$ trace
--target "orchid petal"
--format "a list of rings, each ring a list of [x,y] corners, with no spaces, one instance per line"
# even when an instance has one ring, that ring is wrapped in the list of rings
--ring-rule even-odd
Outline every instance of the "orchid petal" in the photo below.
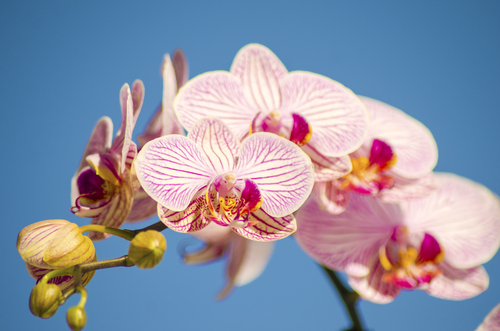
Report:
[[[389,144],[393,150],[397,157],[397,161],[391,171],[403,177],[411,179],[422,177],[430,172],[435,167],[438,157],[438,152],[436,143],[430,131],[421,123],[400,110],[379,101],[365,97],[359,97],[368,109],[370,118],[370,130],[363,146],[365,149],[370,147],[374,138],[379,139]]]
[[[372,269],[366,277],[349,277],[348,280],[349,284],[356,292],[360,294],[361,298],[379,304],[384,304],[392,302],[396,296],[400,293],[401,289],[400,287],[387,283],[382,280],[382,276],[385,271],[378,260],[376,260],[372,268]]]
[[[435,174],[441,182],[441,188],[434,194],[426,198],[406,203],[407,213],[406,219],[411,232],[427,232],[436,238],[439,243],[445,250],[446,261],[453,267],[463,269],[471,268],[489,261],[497,251],[500,245],[500,201],[494,194],[485,187],[469,180],[452,174]]]
[[[131,95],[133,107],[133,126],[135,126],[135,124],[142,108],[143,102],[144,100],[145,90],[143,82],[140,80],[136,80],[133,84],[131,90]]]
[[[327,157],[323,155],[310,144],[307,144],[301,147],[304,152],[310,157],[312,162],[314,166],[314,174],[315,182],[329,181],[337,179],[347,174],[352,171],[352,164],[348,155],[340,157]]]
[[[270,259],[274,249],[274,242],[265,242],[249,241],[247,240],[247,247],[243,262],[242,263],[234,280],[235,286],[243,286],[253,281],[261,275],[266,267]]]
[[[265,46],[257,44],[249,44],[241,49],[236,55],[231,67],[230,72],[241,79],[241,82],[244,87],[245,97],[255,110],[265,112],[280,109],[281,104],[280,81],[288,72],[286,68],[275,54]]]
[[[378,198],[387,203],[395,203],[422,198],[428,196],[439,189],[441,183],[432,172],[418,179],[409,179],[392,174],[390,175],[394,180],[394,185],[389,189],[382,189],[377,195]]]
[[[178,89],[184,85],[188,80],[189,73],[188,64],[186,57],[184,53],[181,49],[176,49],[172,57],[172,63],[176,77],[176,81],[177,87]]]
[[[263,198],[262,208],[272,216],[280,217],[288,215],[298,209],[304,202],[310,194],[314,182],[313,173],[313,167],[310,158],[299,148],[289,141],[274,134],[262,132],[253,134],[244,140],[241,147],[241,153],[235,173],[238,178],[250,178],[257,184]]]
[[[162,109],[162,135],[173,134],[184,134],[183,129],[177,119],[173,107],[174,99],[177,93],[178,89],[176,78],[176,74],[171,60],[169,54],[165,54],[164,59],[162,66],[163,86]]]
[[[499,304],[486,316],[483,322],[475,331],[500,331],[500,304]]]
[[[177,232],[185,233],[198,231],[203,229],[210,223],[210,219],[206,216],[210,214],[206,201],[204,190],[200,190],[189,204],[180,211],[171,210],[158,203],[158,216],[161,221],[171,229]]]
[[[285,238],[295,232],[297,227],[295,219],[293,215],[287,215],[283,217],[274,217],[267,213],[262,209],[261,209],[249,214],[249,224],[255,224],[240,228],[233,227],[232,230],[238,234],[248,239],[256,241],[273,241]]]
[[[71,181],[71,199],[72,205],[75,205],[75,202],[79,195],[77,184],[77,177],[81,170],[87,166],[88,166],[86,159],[87,156],[93,154],[102,153],[107,150],[111,146],[113,127],[112,120],[108,117],[102,117],[95,126],[85,149],[81,160],[76,172]]]
[[[228,241],[228,237],[233,237],[234,235],[229,227],[225,227],[219,226],[215,223],[211,223],[207,225],[207,226],[200,230],[189,234],[193,236],[208,243],[209,242],[223,242]]]
[[[131,175],[127,168],[122,176],[122,182],[119,188],[115,190],[114,194],[110,199],[104,210],[92,219],[91,224],[103,225],[109,227],[120,228],[128,216],[132,207],[134,194],[139,187],[134,183],[134,179]],[[109,237],[111,235],[98,232],[91,231],[88,236],[94,241],[102,240]]]
[[[119,171],[120,161],[114,154],[108,153],[101,153],[99,154],[94,154],[87,156],[86,160],[87,162],[95,172],[99,176],[103,179],[115,185],[120,185],[121,177]],[[80,187],[80,183],[76,182]],[[81,174],[84,172],[82,170]]]
[[[191,265],[212,262],[220,258],[224,255],[225,251],[225,245],[222,243],[216,242],[218,243],[207,243],[204,248],[196,252],[188,253],[183,254],[184,263]],[[204,231],[202,230],[196,232]]]
[[[394,227],[401,223],[402,213],[399,206],[395,204],[383,204],[371,197],[356,195],[352,195],[349,209],[338,215],[333,215],[319,208],[315,200],[309,200],[296,214],[298,225],[298,230],[295,236],[299,245],[314,259],[320,263],[332,269],[343,271],[363,269],[366,273],[374,256],[378,256],[379,247],[385,245],[392,235]],[[354,276],[366,276],[361,273]],[[357,267],[353,268],[354,263]]]
[[[147,143],[141,150],[137,156],[134,165],[139,180],[145,192],[167,209],[175,211],[182,211],[188,206],[196,193],[203,187],[207,185],[210,179],[216,175],[210,167],[206,158],[195,143],[187,138],[179,135],[170,135],[161,137]]]
[[[234,286],[234,281],[244,260],[247,250],[248,245],[250,241],[242,237],[236,237],[232,240],[230,254],[227,266],[226,275],[227,279],[227,283],[223,289],[218,295],[217,297],[219,300],[225,298],[232,290]]]
[[[429,284],[425,291],[432,296],[444,299],[453,300],[464,300],[475,296],[483,292],[488,288],[489,282],[489,278],[484,268],[480,266],[468,269],[458,269],[451,267],[446,261],[438,265],[442,272],[442,274],[432,280]]]
[[[332,214],[339,214],[344,212],[349,202],[350,192],[343,190],[339,189],[337,181],[330,181],[328,182],[315,182],[312,193],[312,195],[316,198],[320,208],[323,209]]]
[[[234,161],[239,153],[239,142],[228,127],[220,119],[213,117],[206,117],[197,121],[193,126],[187,137],[195,142],[199,149],[204,153],[207,158],[211,168],[216,173],[220,174],[234,170]]]
[[[154,114],[149,121],[145,130],[144,133],[138,136],[139,146],[139,150],[148,142],[157,138],[162,135],[162,104],[157,109]],[[182,129],[182,135],[184,132]]]
[[[132,141],[132,132],[135,125],[134,118],[134,107],[131,93],[130,88],[128,84],[124,84],[120,92],[120,102],[122,110],[122,121],[121,125],[113,142],[110,152],[116,153],[120,160],[120,164],[119,173],[123,172],[125,168],[126,158],[127,153],[129,152]]]
[[[297,113],[305,117],[306,121],[312,126],[312,137],[309,143],[323,155],[340,157],[352,152],[360,147],[368,131],[368,114],[364,105],[352,91],[341,84],[326,77],[314,73],[295,71],[286,76],[282,84],[282,95],[283,101],[281,111],[288,113]]]
[[[157,202],[152,199],[141,187],[137,193],[134,196],[133,204],[130,212],[125,222],[129,223],[138,222],[147,219],[156,215],[157,211]]]
[[[229,126],[239,140],[249,132],[250,124],[258,111],[252,108],[248,103],[243,92],[242,86],[237,77],[227,72],[221,71],[215,71],[202,74],[188,81],[179,91],[174,101],[174,109],[181,124],[189,131],[198,119],[208,116],[214,116],[219,118]]]

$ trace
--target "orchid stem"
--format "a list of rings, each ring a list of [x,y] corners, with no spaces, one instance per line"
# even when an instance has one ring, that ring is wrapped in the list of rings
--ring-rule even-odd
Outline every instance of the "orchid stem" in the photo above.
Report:
[[[118,258],[107,260],[98,261],[85,263],[75,266],[75,270],[79,270],[82,274],[87,272],[96,270],[123,266],[126,267],[130,267],[135,265],[129,261],[127,256],[123,256]]]
[[[361,331],[366,330],[364,327],[362,322],[357,311],[356,305],[359,298],[359,294],[354,291],[347,289],[338,276],[336,272],[326,267],[321,265],[323,269],[329,277],[343,301],[352,322],[352,327],[345,331]]]
[[[163,222],[159,221],[158,222],[146,227],[141,229],[133,230],[134,235],[136,235],[140,232],[151,230],[154,230],[160,232],[168,228]]]
[[[102,225],[90,224],[91,225],[87,225],[80,227],[81,234],[82,233],[89,231],[94,231],[98,232],[105,233],[117,236],[129,241],[133,239],[135,235],[133,231],[127,230],[122,230],[110,227],[107,227]]]

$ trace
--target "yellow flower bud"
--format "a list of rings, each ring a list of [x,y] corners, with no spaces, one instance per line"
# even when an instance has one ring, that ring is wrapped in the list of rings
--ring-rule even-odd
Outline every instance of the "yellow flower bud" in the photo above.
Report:
[[[62,294],[61,290],[57,285],[44,283],[43,282],[36,285],[33,289],[30,296],[30,301],[29,306],[31,311],[35,316],[46,319],[52,317],[56,312],[62,299]]]
[[[128,257],[138,268],[145,269],[152,268],[161,262],[164,253],[166,249],[166,241],[164,237],[160,232],[153,230],[150,230],[141,232],[136,235],[131,242],[129,249]]]
[[[67,322],[70,328],[74,331],[78,331],[84,328],[87,320],[86,314],[85,310],[82,307],[76,306],[70,308],[67,312],[66,317]]]

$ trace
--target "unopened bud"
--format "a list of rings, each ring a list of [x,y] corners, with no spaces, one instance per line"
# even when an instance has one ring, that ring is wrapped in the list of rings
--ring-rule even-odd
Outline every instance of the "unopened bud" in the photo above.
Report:
[[[31,293],[30,298],[30,309],[33,315],[44,319],[52,317],[56,312],[59,307],[62,297],[62,293],[60,289],[57,285],[53,284],[49,284],[41,282],[34,287]]]
[[[83,307],[75,306],[70,308],[67,312],[66,317],[67,322],[70,328],[74,331],[78,331],[84,328],[87,320],[86,313]]]
[[[160,232],[153,230],[148,230],[137,234],[132,240],[129,248],[128,257],[138,268],[145,269],[152,268],[159,264],[163,257],[163,255],[166,249],[166,241],[164,237]]]

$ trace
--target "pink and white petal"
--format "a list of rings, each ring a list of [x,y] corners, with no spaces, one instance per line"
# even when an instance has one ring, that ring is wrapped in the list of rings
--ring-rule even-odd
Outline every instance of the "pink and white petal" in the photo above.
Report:
[[[241,147],[241,153],[235,173],[238,178],[250,178],[257,184],[263,199],[262,208],[271,215],[278,217],[285,216],[297,210],[309,196],[314,183],[313,166],[311,160],[299,147],[287,140],[274,134],[261,132],[253,134],[244,140]]]
[[[452,174],[437,173],[436,175],[441,184],[441,188],[429,197],[404,203],[406,219],[410,232],[417,233],[427,232],[436,238],[445,251],[446,261],[453,267],[463,269],[471,268],[489,261],[497,251],[500,245],[500,199],[481,184],[472,181]]]
[[[312,193],[312,195],[316,200],[320,208],[325,210],[329,213],[334,214],[339,214],[345,211],[349,202],[350,192],[339,189],[337,181],[330,181],[328,182],[315,182]]]
[[[176,78],[176,74],[171,60],[169,54],[165,54],[162,66],[163,70],[162,74],[163,80],[162,112],[162,135],[173,134],[184,134],[184,130],[178,121],[173,107],[174,99],[177,93],[178,89]]]
[[[227,265],[226,274],[227,281],[225,286],[218,295],[217,298],[218,300],[225,298],[232,290],[235,284],[234,283],[236,277],[242,265],[247,252],[248,245],[250,241],[238,236],[234,236],[231,242],[230,254]]]
[[[134,196],[133,204],[130,212],[125,222],[132,223],[142,221],[152,217],[157,214],[157,202],[152,199],[141,187],[138,191]]]
[[[310,157],[314,167],[314,172],[315,182],[328,181],[334,180],[339,178],[351,172],[352,170],[352,164],[348,155],[340,157],[327,157],[323,155],[312,146],[309,143],[301,147],[304,152]]]
[[[137,155],[134,165],[138,178],[145,192],[155,200],[166,208],[175,211],[182,211],[189,205],[194,196],[201,188],[206,186],[212,177],[218,175],[213,172],[206,158],[195,143],[187,138],[179,135],[168,135],[156,139],[147,143]]]
[[[248,103],[244,94],[242,86],[237,77],[225,71],[215,71],[202,74],[188,81],[179,91],[174,101],[174,109],[179,120],[186,130],[190,131],[193,125],[201,118],[208,116],[214,116],[219,118],[229,126],[237,138],[240,139],[248,133],[253,119],[258,111]]]
[[[177,88],[179,89],[181,87],[188,81],[189,71],[188,63],[186,57],[184,53],[181,49],[176,49],[172,57],[172,63],[176,77]]]
[[[309,143],[324,156],[340,157],[353,152],[361,146],[367,134],[369,122],[368,113],[364,105],[352,91],[341,84],[324,76],[308,72],[295,71],[287,75],[282,83],[282,105],[281,110],[286,113],[297,113],[303,116],[312,127],[312,137]]]
[[[186,208],[181,211],[177,211],[171,210],[158,203],[158,216],[161,221],[171,229],[177,232],[185,233],[198,231],[203,229],[212,221],[206,216],[210,214],[206,201],[204,190],[200,190]]]
[[[377,198],[381,199],[383,202],[392,203],[398,203],[404,201],[423,198],[430,195],[438,190],[440,186],[440,182],[432,172],[417,179],[408,179],[392,174],[389,175],[394,179],[394,186],[389,189],[383,189],[377,194]]]
[[[229,238],[236,237],[232,231],[230,227],[225,227],[217,225],[215,222],[212,222],[202,229],[198,231],[190,233],[193,236],[197,238],[206,242],[224,242],[229,241]]]
[[[144,85],[142,81],[138,79],[139,80],[135,80],[132,86],[131,90],[131,94],[133,106],[133,117],[132,126],[135,127],[135,124],[139,115],[141,111],[144,99],[145,91]]]
[[[124,115],[122,109],[122,116],[125,115],[122,119],[123,134],[119,131],[113,143],[111,150],[113,150],[113,146],[118,149],[121,145],[120,160],[120,174],[124,171],[126,165],[127,159],[127,155],[130,150],[130,146],[133,142],[132,141],[132,134],[135,124],[133,112],[134,110],[131,93],[128,84],[125,84],[122,90],[121,94],[125,93],[122,91],[126,89],[127,96],[126,103],[126,111]]]
[[[198,147],[205,155],[214,173],[221,174],[233,170],[235,165],[234,163],[235,159],[239,154],[240,148],[240,144],[238,140],[227,126],[218,118],[209,116],[201,119],[196,122],[191,129],[188,135],[188,138],[195,142]]]
[[[241,266],[234,280],[235,286],[242,286],[251,282],[260,276],[265,269],[270,259],[274,249],[274,242],[264,242],[250,241],[245,239],[247,242],[247,249]]]
[[[298,230],[295,236],[298,243],[305,252],[315,260],[328,267],[335,270],[357,272],[351,276],[366,276],[373,259],[378,257],[379,247],[385,245],[390,238],[396,226],[400,224],[402,217],[402,212],[397,204],[383,204],[374,198],[352,194],[349,208],[337,216],[320,209],[315,201],[311,199],[296,213],[298,225]]]
[[[294,233],[297,227],[295,218],[292,214],[281,217],[274,217],[272,216],[262,209],[260,209],[250,214],[249,223],[255,224],[240,228],[234,227],[231,229],[238,234],[248,239],[256,241],[273,241],[282,239]]]
[[[162,132],[162,104],[157,109],[154,114],[149,121],[143,134],[138,136],[139,146],[139,150],[148,142],[157,138],[161,136]]]
[[[361,298],[365,300],[380,304],[386,304],[392,302],[401,291],[400,287],[387,283],[382,280],[382,277],[385,271],[377,259],[374,264],[369,273],[366,277],[349,277],[348,280],[349,285],[357,292],[359,293]]]
[[[488,287],[489,283],[489,278],[484,268],[480,266],[468,269],[457,269],[450,266],[446,261],[438,265],[443,272],[442,274],[432,280],[425,291],[432,296],[444,299],[453,300],[462,300],[474,297],[485,291]]]
[[[420,122],[396,108],[376,100],[360,96],[360,98],[368,109],[370,120],[370,129],[367,137],[363,145],[364,148],[370,148],[374,139],[378,139],[383,141],[390,145],[397,157],[396,165],[390,170],[399,175],[411,179],[418,178],[427,174],[435,167],[438,157],[437,145],[431,132]]]
[[[500,331],[500,304],[499,304],[486,316],[483,322],[475,331]]]
[[[109,227],[116,228],[120,228],[127,218],[133,205],[133,198],[135,194],[136,187],[134,186],[133,179],[128,170],[126,169],[122,177],[122,182],[120,186],[111,198],[109,202],[101,213],[92,219],[91,224],[103,225]],[[111,235],[98,232],[89,232],[89,237],[94,241],[102,240],[107,238]]]
[[[249,44],[242,48],[236,55],[231,67],[230,72],[239,78],[244,88],[246,98],[254,110],[268,112],[276,109],[280,109],[281,105],[280,81],[287,75],[288,71],[276,55],[265,46],[258,44]]]

